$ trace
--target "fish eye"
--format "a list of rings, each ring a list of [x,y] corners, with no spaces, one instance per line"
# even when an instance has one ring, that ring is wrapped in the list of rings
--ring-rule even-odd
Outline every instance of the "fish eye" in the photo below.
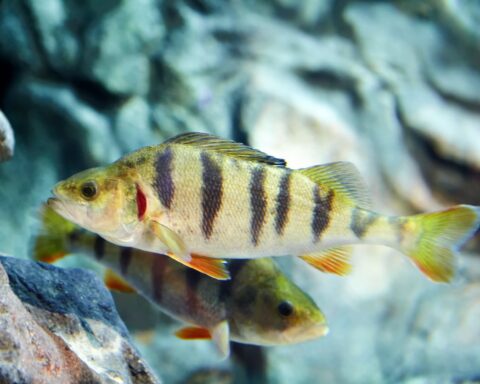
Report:
[[[278,313],[283,316],[286,317],[290,316],[294,311],[294,308],[292,304],[288,301],[284,301],[280,303],[277,308],[278,309]]]
[[[93,181],[87,181],[81,185],[80,190],[82,195],[85,199],[90,200],[94,198],[97,194],[97,186],[95,182]]]

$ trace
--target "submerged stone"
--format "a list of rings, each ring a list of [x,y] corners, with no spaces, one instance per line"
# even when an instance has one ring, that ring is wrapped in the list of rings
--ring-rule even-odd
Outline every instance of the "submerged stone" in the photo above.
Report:
[[[8,257],[0,256],[0,382],[71,383],[158,383],[159,381],[153,374],[131,343],[127,330],[117,313],[111,296],[97,277],[91,272],[79,269],[63,269],[45,264]]]
[[[14,150],[14,146],[15,142],[12,128],[9,122],[1,110],[0,113],[0,162],[7,160],[13,156]]]

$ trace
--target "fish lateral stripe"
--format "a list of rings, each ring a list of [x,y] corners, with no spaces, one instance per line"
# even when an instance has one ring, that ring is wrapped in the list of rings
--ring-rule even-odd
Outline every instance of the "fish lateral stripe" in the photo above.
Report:
[[[250,194],[251,221],[250,223],[251,241],[256,247],[258,244],[262,229],[265,223],[265,219],[267,208],[267,203],[265,189],[265,168],[260,166],[253,169],[252,171],[249,190]]]
[[[136,193],[137,213],[138,219],[141,221],[144,217],[147,207],[147,200],[145,195],[141,189],[137,184],[136,187]]]
[[[105,254],[105,248],[106,242],[101,236],[97,235],[95,238],[94,245],[94,254],[96,259],[99,260],[103,259],[103,258]]]
[[[200,156],[203,171],[202,172],[202,207],[202,224],[201,226],[203,235],[207,240],[211,237],[214,227],[215,220],[221,208],[223,195],[223,181],[222,170],[220,166],[211,155],[206,152],[202,152]]]
[[[313,196],[314,204],[312,216],[311,227],[313,238],[315,243],[319,241],[321,234],[327,229],[330,222],[330,212],[332,208],[332,204],[335,193],[333,189],[329,189],[327,195],[323,198],[319,187],[316,183],[313,188]]]
[[[377,217],[373,212],[360,210],[354,207],[352,214],[351,220],[350,227],[352,231],[359,239],[363,238],[370,225],[374,223]],[[403,230],[402,228],[399,232],[401,233]],[[404,225],[402,223],[401,227]]]
[[[287,170],[282,176],[278,188],[278,192],[276,202],[275,227],[277,234],[282,235],[284,232],[285,227],[288,221],[288,216],[290,208],[290,204],[291,198],[290,193],[291,171]]]
[[[123,276],[126,276],[128,272],[128,268],[129,268],[132,258],[132,254],[133,252],[132,248],[128,247],[122,247],[120,253],[120,258],[119,262],[120,266],[120,271]]]
[[[161,303],[163,296],[163,287],[165,271],[168,261],[167,256],[159,254],[155,255],[152,266],[151,275],[152,293],[153,297],[157,302]]]
[[[156,175],[154,183],[154,187],[161,202],[167,209],[171,208],[174,197],[175,189],[175,185],[173,179],[172,173],[173,153],[171,148],[167,147],[163,152],[159,154],[155,162],[155,167]]]

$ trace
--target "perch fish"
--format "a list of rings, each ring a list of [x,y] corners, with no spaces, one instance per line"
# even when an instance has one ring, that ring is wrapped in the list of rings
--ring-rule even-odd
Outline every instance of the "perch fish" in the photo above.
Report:
[[[222,259],[295,255],[322,271],[344,275],[350,271],[349,256],[352,244],[376,244],[392,247],[406,254],[430,280],[445,282],[451,280],[455,269],[454,253],[480,226],[480,208],[462,204],[443,211],[407,216],[387,216],[371,211],[367,191],[356,168],[348,162],[338,162],[294,170],[287,167],[284,161],[239,143],[200,133],[188,133],[174,137],[159,145],[141,148],[104,167],[83,171],[57,184],[48,203],[59,214],[115,244],[165,254],[186,265],[218,279],[229,279],[229,273]]]
[[[132,248],[120,247],[106,241],[101,237],[79,228],[47,208],[43,213],[44,224],[43,231],[36,239],[34,251],[36,260],[52,262],[72,252],[79,252],[94,258],[108,268],[105,278],[106,286],[123,291],[137,291],[169,315],[191,325],[177,331],[177,336],[184,339],[213,339],[223,358],[229,355],[229,340],[256,345],[274,345],[298,343],[323,336],[328,332],[327,322],[322,312],[310,297],[284,275],[270,258],[251,260],[234,260],[229,266],[232,279],[228,281],[215,280],[166,257]]]

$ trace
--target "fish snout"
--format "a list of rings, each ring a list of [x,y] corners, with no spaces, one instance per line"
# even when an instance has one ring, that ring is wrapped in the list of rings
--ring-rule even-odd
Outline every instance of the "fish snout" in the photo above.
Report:
[[[306,326],[302,328],[302,326],[293,333],[289,337],[297,342],[303,342],[316,339],[325,336],[329,333],[329,328],[326,322],[316,322]]]
[[[330,331],[328,326],[325,322],[324,324],[316,325],[318,326],[314,327],[313,334],[314,334],[313,338],[322,337],[322,336],[326,336],[329,332]]]

